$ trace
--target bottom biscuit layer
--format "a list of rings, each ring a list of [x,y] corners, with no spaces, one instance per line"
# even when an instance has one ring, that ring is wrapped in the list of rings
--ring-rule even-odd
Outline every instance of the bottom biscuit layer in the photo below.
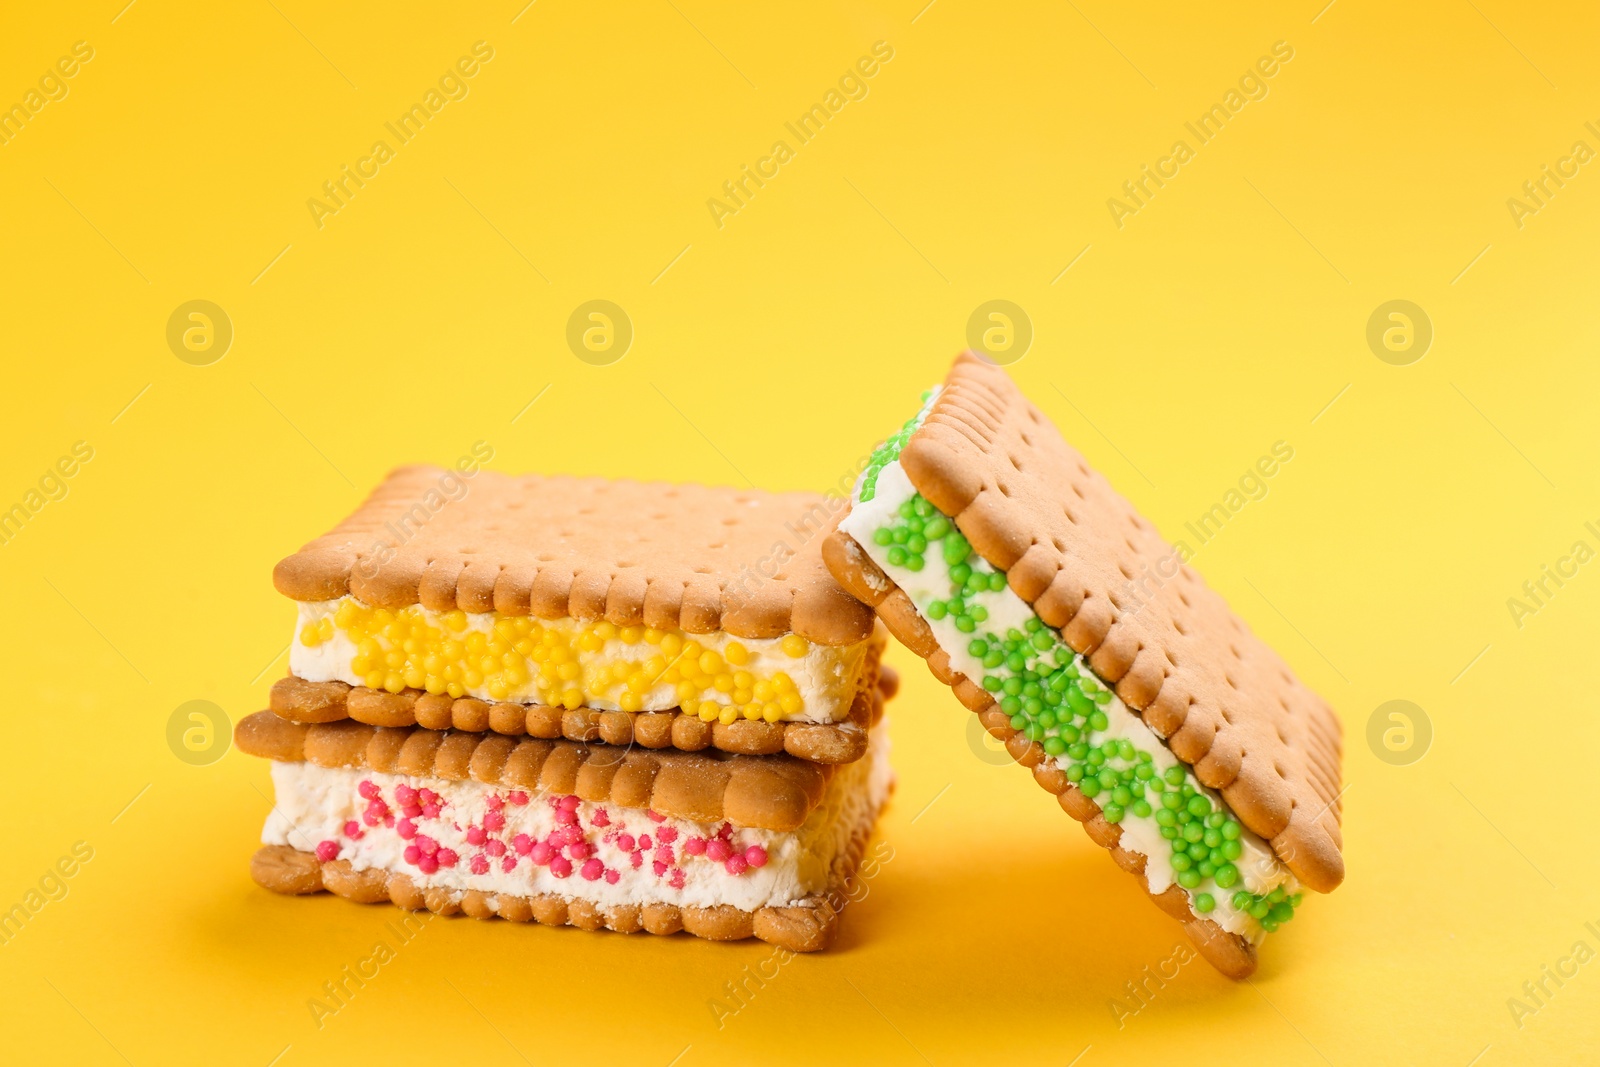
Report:
[[[326,890],[359,903],[391,902],[409,910],[427,910],[442,915],[464,914],[481,919],[500,917],[512,921],[630,933],[670,934],[684,932],[709,940],[730,941],[754,937],[793,952],[822,951],[833,943],[843,906],[856,896],[867,845],[877,815],[854,828],[844,849],[835,858],[827,891],[786,906],[764,906],[750,911],[730,905],[686,906],[663,902],[603,906],[590,901],[553,894],[522,895],[431,887],[407,874],[378,868],[356,870],[347,860],[320,861],[316,854],[285,845],[264,845],[251,860],[251,876],[261,887],[283,894],[307,894]],[[893,855],[877,855],[888,846],[880,841],[868,870]]]

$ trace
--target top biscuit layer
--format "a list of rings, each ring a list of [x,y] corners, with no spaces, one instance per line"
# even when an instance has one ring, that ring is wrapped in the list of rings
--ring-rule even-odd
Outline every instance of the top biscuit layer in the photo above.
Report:
[[[1326,892],[1341,880],[1337,747],[1339,723],[1330,706],[1302,684],[1277,654],[1261,641],[1137,511],[1073,449],[1001,369],[974,355],[962,354],[928,415],[900,452],[900,463],[918,492],[949,517],[987,562],[1004,571],[1011,588],[1074,649],[1207,785],[1217,789],[1244,824],[1271,843],[1281,859],[1308,885]]]
[[[374,606],[397,608],[419,603],[430,609],[574,618],[704,633],[721,630],[742,638],[770,638],[793,632],[819,644],[838,646],[867,640],[873,613],[840,589],[821,561],[821,541],[836,523],[833,511],[820,495],[557,476],[511,476],[482,469],[469,478],[431,466],[411,466],[396,469],[349,518],[277,565],[273,579],[279,592],[299,601],[331,600],[349,593]]]

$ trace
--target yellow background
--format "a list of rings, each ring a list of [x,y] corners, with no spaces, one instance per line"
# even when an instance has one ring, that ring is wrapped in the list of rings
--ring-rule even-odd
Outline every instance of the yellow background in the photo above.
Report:
[[[10,507],[80,439],[95,455],[0,553],[8,718],[0,908],[16,903],[77,840],[95,855],[0,953],[0,1034],[12,1062],[304,1064],[444,1053],[461,1062],[796,1063],[1126,1062],[1499,1064],[1582,1060],[1600,1035],[1600,964],[1590,963],[1518,1027],[1506,1003],[1600,921],[1600,853],[1584,817],[1599,733],[1589,679],[1600,564],[1588,564],[1519,629],[1505,603],[1600,520],[1594,307],[1600,178],[1591,162],[1519,230],[1505,203],[1600,120],[1592,9],[1476,0],[1403,10],[1370,1],[1211,5],[820,3],[781,13],[689,0],[600,5],[521,0],[450,13],[271,0],[222,5],[108,1],[9,11],[0,41],[0,103],[18,100],[79,39],[96,54],[0,153],[7,416],[0,432],[0,506]],[[966,713],[898,648],[907,685],[893,712],[899,788],[880,835],[894,850],[829,955],[796,959],[720,1028],[707,1003],[771,948],[454,921],[432,923],[320,1030],[306,1003],[400,913],[263,892],[246,875],[266,806],[267,768],[236,752],[197,768],[167,748],[167,718],[185,700],[213,700],[235,719],[264,705],[293,617],[268,578],[274,562],[336,521],[395,463],[454,460],[482,439],[502,471],[542,470],[822,489],[833,484],[939,380],[978,304],[999,297],[1027,310],[1036,340],[1012,373],[1073,441],[1171,537],[1206,510],[1280,439],[1295,456],[1194,562],[1344,718],[1348,881],[1269,942],[1254,981],[1232,985],[1195,962],[1119,1029],[1109,1002],[1182,936],[1023,774],[971,754]],[[480,39],[495,58],[322,229],[305,206]],[[881,39],[895,57],[721,229],[705,205]],[[625,307],[637,336],[620,363],[590,367],[567,350],[567,316],[595,297]],[[1397,297],[1425,308],[1436,338],[1420,363],[1391,367],[1366,347],[1367,316]],[[167,317],[193,298],[224,307],[236,336],[221,362],[191,367],[166,346]],[[1432,750],[1408,766],[1380,761],[1365,740],[1371,712],[1393,698],[1416,702],[1432,722]],[[1295,55],[1209,145],[1184,130],[1281,39]],[[1196,157],[1119,230],[1105,202],[1182,137]]]

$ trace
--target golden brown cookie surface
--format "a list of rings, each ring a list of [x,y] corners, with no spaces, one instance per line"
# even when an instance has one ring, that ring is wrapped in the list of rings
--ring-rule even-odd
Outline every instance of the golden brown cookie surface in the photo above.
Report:
[[[741,638],[770,638],[792,632],[822,645],[841,646],[865,640],[871,632],[871,613],[841,590],[821,562],[821,541],[837,518],[822,496],[592,478],[512,476],[481,469],[466,480],[456,472],[412,465],[394,470],[353,515],[276,566],[273,579],[280,592],[299,601],[332,600],[350,593],[376,607],[397,608],[418,604],[430,609],[592,620],[705,633],[721,630]]]

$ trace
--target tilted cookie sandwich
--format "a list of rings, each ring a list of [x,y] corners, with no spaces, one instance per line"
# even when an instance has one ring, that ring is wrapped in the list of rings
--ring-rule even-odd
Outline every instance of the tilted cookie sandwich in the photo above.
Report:
[[[821,563],[821,546],[833,512],[815,495],[478,471],[469,485],[439,469],[417,466],[396,470],[349,519],[276,566],[274,584],[300,606],[288,677],[273,687],[272,710],[302,724],[349,719],[385,727],[420,726],[758,755],[782,752],[821,763],[851,763],[866,752],[870,691],[877,660],[872,612],[842,590]]]
[[[875,691],[866,757],[845,765],[817,764],[785,755],[757,756],[644,749],[468,732],[370,726],[351,719],[307,726],[261,711],[239,722],[235,743],[246,753],[271,760],[276,799],[251,870],[258,884],[280,893],[332,892],[360,902],[392,901],[401,907],[624,932],[689,933],[716,941],[757,937],[796,952],[827,948],[866,851],[868,837],[892,786],[881,692]],[[892,673],[881,688],[892,693]]]
[[[928,662],[929,667],[1115,860],[1141,879],[1157,905],[1182,922],[1203,955],[1224,974],[1240,979],[1254,971],[1259,942],[1294,916],[1305,888],[1329,892],[1343,879],[1339,815],[1341,730],[1337,718],[1183,561],[1178,552],[1069,445],[1000,368],[965,353],[911,422],[877,449],[855,487],[850,509],[824,547],[825,560],[839,581],[876,611],[895,636]]]

